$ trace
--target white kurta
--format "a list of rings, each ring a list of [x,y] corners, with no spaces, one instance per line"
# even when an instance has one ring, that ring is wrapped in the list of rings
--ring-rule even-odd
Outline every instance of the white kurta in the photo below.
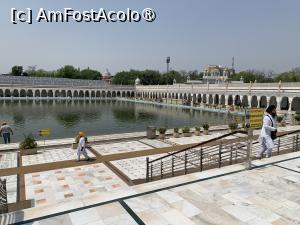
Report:
[[[275,131],[277,129],[276,126],[276,122],[270,114],[266,114],[268,115],[265,115],[263,121],[263,125],[260,136],[259,140],[262,146],[262,148],[258,153],[259,157],[260,156],[267,150],[269,155],[274,145],[273,141],[271,137],[271,131]]]
[[[86,157],[84,158],[89,158],[86,151],[85,146],[85,137],[81,137],[79,141],[77,150],[78,160],[80,159],[80,155],[82,154]]]

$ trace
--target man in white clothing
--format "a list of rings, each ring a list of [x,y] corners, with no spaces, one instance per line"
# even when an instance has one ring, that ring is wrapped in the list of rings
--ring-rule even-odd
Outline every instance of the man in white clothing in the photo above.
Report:
[[[259,139],[261,144],[261,149],[258,150],[257,155],[258,158],[262,158],[264,153],[265,151],[267,156],[267,157],[271,157],[273,146],[274,148],[274,144],[273,141],[276,137],[277,128],[276,127],[276,119],[275,121],[276,115],[276,106],[272,105],[270,105],[266,110],[266,114],[263,119],[263,125]]]
[[[80,139],[79,140],[77,151],[78,160],[76,161],[80,161],[80,157],[82,153],[83,154],[86,160],[89,161],[90,159],[90,158],[87,153],[85,147],[85,136],[84,132],[79,132]]]

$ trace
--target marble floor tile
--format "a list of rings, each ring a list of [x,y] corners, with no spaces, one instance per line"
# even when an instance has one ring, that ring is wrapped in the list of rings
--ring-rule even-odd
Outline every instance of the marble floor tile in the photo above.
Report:
[[[22,165],[25,166],[40,164],[47,163],[63,161],[68,160],[76,160],[77,158],[77,150],[76,150],[69,148],[55,148],[53,149],[39,150],[38,154],[22,156]],[[94,157],[94,156],[87,148],[87,152],[90,157]]]
[[[68,201],[76,199],[85,198],[92,195],[96,195],[103,192],[107,192],[119,190],[125,190],[129,187],[122,180],[103,164],[97,164],[93,165],[62,169],[25,175],[26,193],[27,199],[34,199],[36,207],[52,204],[56,204],[60,202]]]

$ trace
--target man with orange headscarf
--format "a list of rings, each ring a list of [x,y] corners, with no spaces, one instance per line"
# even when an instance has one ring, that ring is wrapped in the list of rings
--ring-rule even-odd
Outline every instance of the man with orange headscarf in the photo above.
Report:
[[[83,154],[86,160],[89,161],[90,159],[90,158],[87,153],[85,147],[85,136],[84,132],[80,131],[82,132],[79,132],[80,139],[79,140],[77,152],[78,158],[79,159],[76,161],[80,161],[80,157],[82,153]]]

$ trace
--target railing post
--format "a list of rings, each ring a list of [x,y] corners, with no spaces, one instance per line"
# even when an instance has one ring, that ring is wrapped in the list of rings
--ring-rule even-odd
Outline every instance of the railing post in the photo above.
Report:
[[[201,146],[200,153],[200,170],[202,173],[203,169],[203,151]]]
[[[149,182],[149,157],[146,157],[146,182]]]
[[[245,168],[249,170],[251,169],[251,165],[252,151],[252,144],[253,134],[253,130],[251,129],[249,129],[248,132],[247,148],[247,156],[246,161]]]
[[[163,177],[163,163],[161,159],[161,166],[160,164],[161,168],[161,180]]]
[[[172,176],[174,176],[174,156],[172,154],[172,167],[171,165],[172,169]]]
[[[220,144],[219,147],[219,158],[218,163],[219,169],[221,167],[222,155],[221,157],[222,151],[222,144]]]
[[[232,145],[231,143],[230,150],[230,159],[229,164],[232,165],[232,161],[233,151]]]
[[[150,175],[151,179],[150,179],[152,182],[153,178],[153,167],[151,162],[150,171]]]
[[[297,132],[296,141],[296,147],[295,151],[298,151],[299,149],[299,135]]]
[[[184,174],[187,174],[187,153],[185,150],[184,163],[185,163],[184,168]]]
[[[281,154],[280,153],[280,138],[278,138],[278,142],[277,151],[277,155]]]
[[[296,151],[295,150],[295,139],[296,139],[294,135],[293,137],[293,141],[292,148],[292,152]]]

